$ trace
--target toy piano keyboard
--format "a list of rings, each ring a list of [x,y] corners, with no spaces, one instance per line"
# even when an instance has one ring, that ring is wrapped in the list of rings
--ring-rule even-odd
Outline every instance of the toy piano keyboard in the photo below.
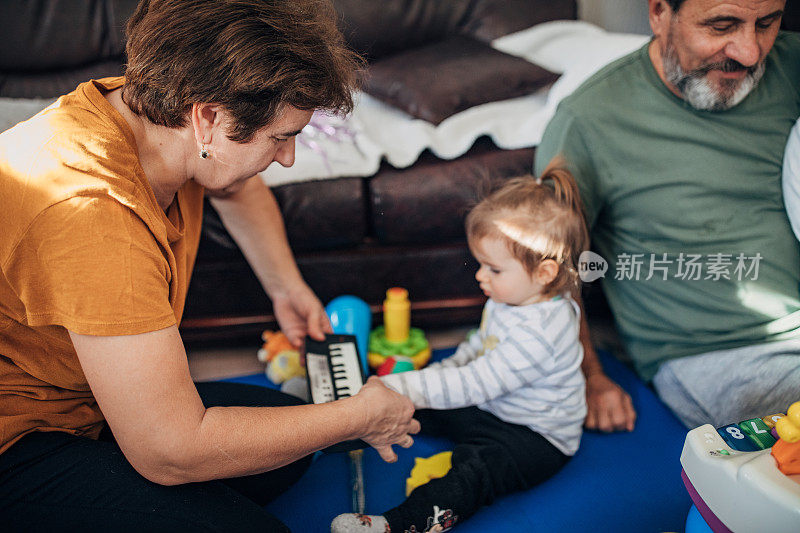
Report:
[[[352,335],[332,335],[328,334],[324,341],[306,340],[306,364],[310,394],[314,404],[325,403],[352,396],[358,393],[365,381],[364,374],[356,343],[356,337]]]
[[[681,457],[683,481],[697,509],[711,530],[717,533],[735,532],[794,533],[800,532],[800,475],[785,475],[778,468],[770,451],[777,438],[774,427],[775,421],[783,415],[772,415],[715,428],[710,423],[691,430],[687,435]]]

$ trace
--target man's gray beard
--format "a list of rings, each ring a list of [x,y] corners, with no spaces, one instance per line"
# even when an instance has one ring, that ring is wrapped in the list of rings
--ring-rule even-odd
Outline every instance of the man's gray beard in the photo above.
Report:
[[[722,80],[721,86],[718,90],[708,78],[708,70],[701,68],[686,72],[681,68],[675,49],[669,40],[666,45],[665,51],[662,55],[662,64],[667,81],[677,88],[684,100],[695,109],[710,111],[720,111],[729,109],[737,105],[757,86],[765,71],[765,61],[763,60],[741,80]]]

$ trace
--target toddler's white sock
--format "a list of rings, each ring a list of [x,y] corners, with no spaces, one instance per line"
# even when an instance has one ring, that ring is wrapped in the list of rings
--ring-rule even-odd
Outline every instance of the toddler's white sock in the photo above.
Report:
[[[331,533],[390,533],[389,524],[383,516],[379,515],[368,515],[352,513],[346,513],[338,516],[331,522]]]

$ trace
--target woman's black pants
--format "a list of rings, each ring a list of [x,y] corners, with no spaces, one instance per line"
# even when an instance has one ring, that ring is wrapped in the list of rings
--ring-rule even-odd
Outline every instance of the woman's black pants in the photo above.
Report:
[[[105,428],[99,440],[58,432],[37,432],[26,435],[0,456],[0,529],[7,531],[156,532],[161,531],[180,532],[185,531],[288,532],[288,528],[262,508],[302,476],[311,463],[311,456],[270,472],[239,478],[171,486],[162,486],[149,481],[136,472],[125,458],[110,432]],[[216,382],[196,384],[205,406],[282,406],[300,404],[299,400],[271,389],[249,385]]]

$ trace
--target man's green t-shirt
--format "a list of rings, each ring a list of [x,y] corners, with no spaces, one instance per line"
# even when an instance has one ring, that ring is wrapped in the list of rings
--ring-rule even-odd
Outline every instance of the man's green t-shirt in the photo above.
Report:
[[[535,170],[538,175],[555,155],[563,155],[578,182],[591,230],[593,249],[610,263],[602,284],[625,345],[641,376],[651,380],[661,363],[668,359],[734,347],[800,337],[800,248],[785,214],[781,188],[781,166],[787,137],[800,112],[800,35],[781,32],[767,58],[766,73],[757,87],[738,105],[724,112],[697,111],[670,92],[660,79],[644,47],[602,69],[561,103],[537,151]]]

